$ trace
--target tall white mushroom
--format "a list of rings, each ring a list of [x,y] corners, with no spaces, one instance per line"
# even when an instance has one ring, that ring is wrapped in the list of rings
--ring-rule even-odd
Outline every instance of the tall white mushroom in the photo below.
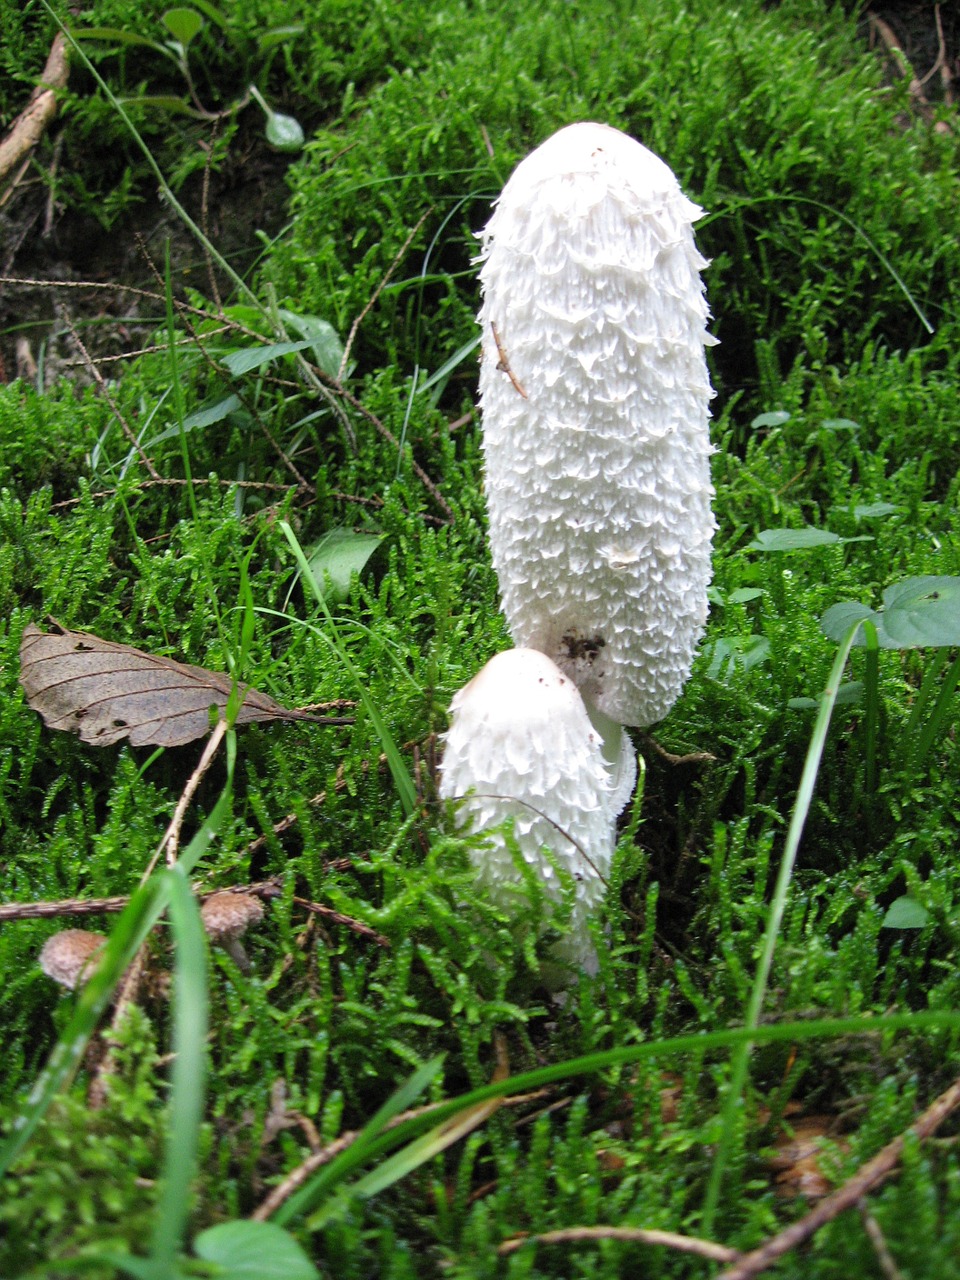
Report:
[[[691,224],[702,212],[683,195],[669,166],[627,135],[602,124],[584,123],[562,128],[516,167],[482,236],[482,353],[480,386],[491,553],[513,642],[543,651],[576,682],[588,706],[620,725],[649,725],[665,716],[686,680],[706,618],[713,519],[707,405],[712,394],[704,354],[708,313],[699,272],[706,264],[695,247]],[[613,757],[625,756],[624,736],[617,735],[608,749]]]
[[[597,957],[586,925],[601,903],[615,845],[615,819],[623,798],[617,795],[603,759],[600,740],[573,681],[541,652],[520,648],[497,654],[453,699],[440,782],[441,798],[459,801],[457,822],[464,831],[491,833],[471,854],[480,882],[492,902],[511,910],[525,884],[502,833],[492,830],[513,818],[513,834],[523,859],[541,881],[547,902],[561,902],[563,895],[562,871],[572,877],[576,885],[568,932],[554,950],[557,957],[594,973]]]

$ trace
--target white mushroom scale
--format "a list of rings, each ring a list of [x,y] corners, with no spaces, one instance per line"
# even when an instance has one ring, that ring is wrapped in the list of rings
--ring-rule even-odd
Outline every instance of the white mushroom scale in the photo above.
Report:
[[[707,405],[712,395],[704,354],[708,311],[699,272],[706,264],[695,247],[691,225],[702,211],[685,197],[668,165],[628,136],[603,124],[581,123],[561,129],[517,166],[482,234],[482,351],[480,390],[491,550],[506,617],[515,644],[543,651],[576,682],[586,702],[620,724],[645,726],[662,719],[680,693],[705,623],[713,521]]]

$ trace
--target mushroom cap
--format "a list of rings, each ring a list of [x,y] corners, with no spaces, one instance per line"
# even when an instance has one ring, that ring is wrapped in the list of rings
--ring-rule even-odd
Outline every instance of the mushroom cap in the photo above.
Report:
[[[263,919],[264,909],[260,899],[252,895],[240,892],[221,891],[212,894],[203,902],[200,914],[205,929],[212,943],[239,938],[251,924],[257,924]]]
[[[108,938],[99,932],[75,929],[66,929],[52,935],[46,941],[39,955],[40,967],[46,975],[67,989],[74,990],[86,980]]]
[[[541,877],[547,899],[558,903],[564,894],[558,868],[575,879],[576,889],[569,933],[558,946],[557,954],[592,971],[597,963],[585,923],[600,905],[615,846],[614,789],[602,754],[601,736],[593,726],[575,684],[546,655],[531,649],[514,649],[497,655],[453,699],[441,774],[440,797],[460,801],[457,822],[463,831],[484,832],[513,818],[513,836],[525,862]],[[509,909],[524,882],[502,833],[494,832],[470,855],[482,884],[494,903]]]
[[[706,264],[695,248],[691,224],[701,211],[683,195],[668,165],[628,136],[603,124],[583,123],[563,128],[517,166],[481,236],[482,344],[480,387],[491,553],[511,634],[516,645],[539,649],[575,680],[585,700],[621,725],[648,725],[662,718],[680,693],[705,623],[713,530],[708,403],[712,394],[704,354],[708,313],[699,272]]]

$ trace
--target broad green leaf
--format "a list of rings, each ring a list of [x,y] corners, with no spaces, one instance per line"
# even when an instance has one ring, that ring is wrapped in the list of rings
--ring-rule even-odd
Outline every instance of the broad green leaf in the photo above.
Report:
[[[236,395],[230,395],[205,408],[196,411],[185,418],[183,424],[183,430],[188,431],[195,428],[201,428],[217,424],[226,418],[230,414],[241,407],[241,402]]]
[[[265,133],[268,141],[271,145],[282,151],[292,152],[301,150],[305,141],[304,131],[299,123],[294,117],[282,113],[272,112],[267,117]]]
[[[771,411],[760,414],[753,419],[750,424],[752,428],[760,428],[777,426],[782,425],[791,419],[791,414],[787,411]]]
[[[875,503],[858,505],[854,507],[853,513],[856,520],[872,518],[882,518],[900,511],[902,507],[886,502],[880,501]]]
[[[233,351],[222,357],[222,362],[234,376],[239,376],[259,368],[277,358],[301,351],[312,344],[308,339],[298,342],[273,343]]]
[[[815,548],[828,545],[835,545],[847,540],[830,531],[810,526],[799,529],[771,529],[760,531],[753,542],[748,545],[747,549],[768,552],[781,552]]]
[[[936,576],[911,577],[887,588],[883,594],[883,626],[891,640],[898,648],[960,646],[960,577]]]
[[[859,703],[863,696],[864,686],[862,681],[849,681],[840,685],[835,700],[835,705],[846,705]],[[790,709],[801,710],[816,710],[820,705],[820,699],[808,697],[797,697],[789,700],[787,705]]]
[[[890,647],[884,643],[884,637],[880,634],[879,619],[875,611],[865,605],[855,601],[847,601],[831,606],[821,618],[821,628],[827,637],[838,642],[846,635],[851,625],[864,620],[871,620],[878,629],[878,639],[881,647]],[[865,642],[862,629],[855,640],[856,644],[863,645]]]
[[[171,54],[160,42],[120,29],[108,27],[96,27],[73,31],[72,36],[78,41],[99,41],[151,48],[169,58]]]
[[[822,630],[830,639],[839,640],[854,621],[869,620],[876,628],[879,646],[886,649],[901,649],[927,647],[960,646],[960,577],[936,576],[911,577],[889,587],[883,592],[883,607],[876,611],[856,601],[841,602],[828,609],[821,621]],[[859,647],[865,643],[862,629],[855,642]]]
[[[764,592],[762,588],[756,588],[750,587],[733,590],[726,600],[726,604],[744,604],[763,596]]]
[[[208,0],[192,0],[193,6],[200,11],[226,34],[230,34],[228,20],[224,13]]]
[[[924,927],[930,920],[929,912],[920,904],[908,896],[901,896],[891,903],[885,915],[881,927],[897,929],[918,929]]]
[[[274,1223],[254,1221],[231,1221],[209,1228],[196,1237],[193,1248],[197,1257],[223,1268],[216,1273],[220,1280],[316,1280],[320,1273],[293,1237]]]
[[[166,11],[162,16],[162,21],[174,38],[184,50],[203,28],[203,20],[198,12],[194,8],[178,7]]]
[[[835,432],[844,431],[848,431],[855,432],[860,430],[860,424],[853,420],[841,417],[823,420],[820,426],[824,429]]]
[[[258,38],[258,48],[260,52],[264,53],[302,34],[305,29],[304,24],[296,23],[270,29]]]
[[[315,362],[322,371],[332,378],[338,378],[343,357],[343,347],[338,334],[329,322],[317,316],[301,314],[282,308],[278,312],[279,318],[286,328],[300,334],[312,348]]]
[[[329,600],[340,602],[348,597],[351,577],[354,572],[360,573],[385,536],[354,531],[346,528],[337,528],[329,532],[313,547],[306,550],[307,558],[316,587]]]

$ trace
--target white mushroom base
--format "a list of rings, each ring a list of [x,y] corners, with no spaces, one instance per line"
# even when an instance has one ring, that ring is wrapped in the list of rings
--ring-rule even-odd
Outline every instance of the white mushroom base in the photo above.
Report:
[[[515,649],[497,655],[453,698],[439,790],[442,799],[458,801],[457,822],[463,833],[488,833],[482,844],[470,852],[481,886],[498,907],[511,912],[527,885],[502,828],[511,818],[515,849],[542,886],[545,902],[555,905],[564,900],[565,884],[572,887],[572,911],[563,936],[552,952],[556,958],[593,974],[598,962],[587,922],[599,914],[615,845],[615,820],[624,800],[623,774],[631,765],[622,760],[619,783],[614,781],[603,756],[601,735],[592,724],[576,686],[547,656],[531,649]]]

